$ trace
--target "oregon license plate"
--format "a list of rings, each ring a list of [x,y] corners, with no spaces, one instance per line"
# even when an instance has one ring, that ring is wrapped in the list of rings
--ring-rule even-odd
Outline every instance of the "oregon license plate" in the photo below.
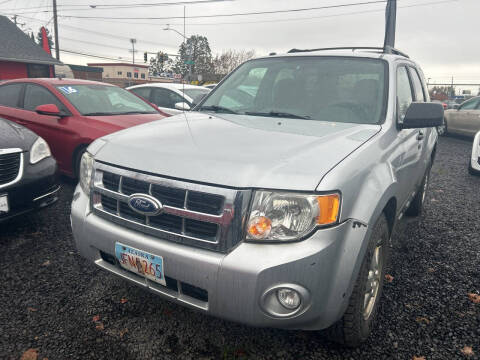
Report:
[[[166,286],[166,283],[163,268],[163,257],[156,255],[124,245],[120,243],[115,243],[115,254],[121,266],[127,270],[138,274],[150,280]]]
[[[0,214],[4,213],[8,213],[9,212],[9,208],[8,199],[7,195],[1,195],[0,198]]]

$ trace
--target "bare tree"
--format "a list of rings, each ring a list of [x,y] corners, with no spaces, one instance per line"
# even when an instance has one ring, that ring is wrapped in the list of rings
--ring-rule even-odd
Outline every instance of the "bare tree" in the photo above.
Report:
[[[217,54],[213,60],[213,66],[215,74],[226,75],[236,68],[238,66],[244,62],[256,56],[254,50],[241,50],[227,49],[229,50],[224,50],[221,54]]]

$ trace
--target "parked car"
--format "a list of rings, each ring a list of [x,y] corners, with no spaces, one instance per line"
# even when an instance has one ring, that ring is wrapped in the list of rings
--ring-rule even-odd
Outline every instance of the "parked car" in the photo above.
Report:
[[[79,253],[99,266],[170,300],[222,318],[256,326],[317,330],[328,328],[335,340],[354,346],[365,340],[372,328],[382,291],[391,236],[396,223],[404,214],[414,216],[422,213],[436,151],[438,134],[434,128],[443,122],[443,106],[430,102],[422,71],[417,64],[404,55],[371,50],[299,51],[247,61],[233,72],[191,112],[98,139],[82,157],[80,182],[75,191],[71,214],[73,232]]]
[[[448,104],[446,102],[438,100],[432,100],[432,102],[438,103],[442,104],[442,105],[445,111],[446,110],[448,109]]]
[[[480,130],[475,136],[472,146],[472,153],[471,158],[469,164],[469,173],[473,175],[480,175]]]
[[[97,138],[125,128],[164,118],[156,109],[138,97],[123,89],[109,84],[91,81],[68,79],[35,79],[31,78],[6,81],[0,85],[0,116],[24,126],[35,132],[46,140],[50,147],[54,156],[58,162],[59,170],[69,176],[77,176],[81,155],[89,144]]]
[[[58,199],[57,194],[59,187],[56,174],[57,170],[56,162],[51,155],[49,147],[45,140],[26,128],[4,119],[0,118],[0,223],[19,215],[38,209],[43,208],[53,203]]]
[[[148,101],[158,106],[164,112],[171,115],[175,115],[192,108],[207,94],[212,90],[202,86],[168,83],[151,83],[132,86],[126,89],[129,90]]]
[[[447,105],[447,109],[456,109],[460,106],[459,105],[455,100],[446,100],[445,103]]]
[[[480,97],[474,97],[462,103],[457,109],[447,110],[445,113],[444,125],[439,130],[439,134],[444,135],[448,133],[463,135],[473,137],[480,129]]]

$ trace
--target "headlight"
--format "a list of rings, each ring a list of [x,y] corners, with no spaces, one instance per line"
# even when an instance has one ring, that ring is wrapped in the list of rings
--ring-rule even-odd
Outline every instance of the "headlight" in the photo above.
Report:
[[[90,195],[90,189],[92,178],[92,173],[94,160],[92,155],[88,152],[84,152],[81,159],[80,165],[79,178],[79,182],[82,189],[86,195]]]
[[[39,137],[37,139],[32,146],[30,150],[30,162],[31,164],[35,164],[44,159],[51,156],[51,152],[49,147],[45,140],[43,138]]]
[[[323,195],[310,195],[294,193],[262,191],[257,191],[255,194],[252,207],[247,225],[246,240],[267,241],[290,241],[299,239],[312,231],[318,226],[323,226],[335,224],[338,220],[340,205],[340,195],[337,193]]]

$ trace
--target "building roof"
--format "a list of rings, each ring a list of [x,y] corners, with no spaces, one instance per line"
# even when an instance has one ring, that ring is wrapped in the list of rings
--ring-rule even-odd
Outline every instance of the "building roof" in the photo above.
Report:
[[[86,65],[91,66],[96,66],[100,67],[111,66],[127,66],[143,68],[149,68],[149,65],[136,64],[128,63],[122,63],[118,62],[120,63],[89,63]]]
[[[50,65],[62,63],[45,52],[41,46],[37,44],[11,21],[6,16],[0,16],[0,32],[1,36],[0,55],[0,61],[7,61],[40,64],[46,64]]]

